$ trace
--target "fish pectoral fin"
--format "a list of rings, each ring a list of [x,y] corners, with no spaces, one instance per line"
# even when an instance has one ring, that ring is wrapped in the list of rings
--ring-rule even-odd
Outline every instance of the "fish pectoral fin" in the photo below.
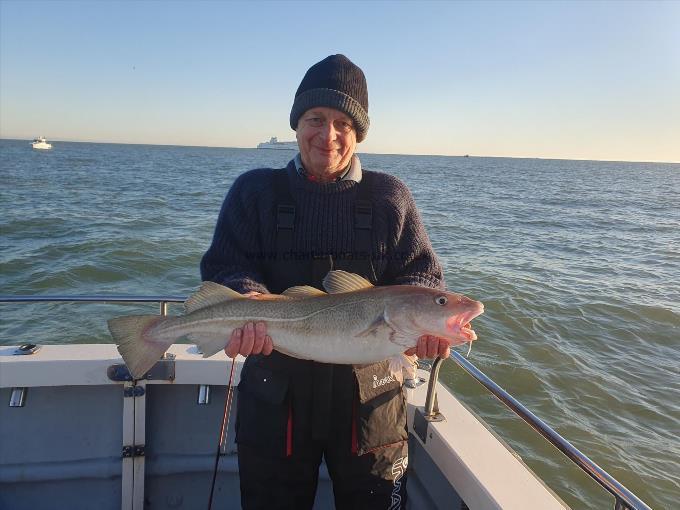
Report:
[[[225,334],[211,334],[203,332],[193,332],[186,335],[186,338],[191,342],[197,345],[198,349],[205,359],[223,350],[228,342],[229,336],[225,330]]]
[[[374,287],[368,280],[356,274],[340,270],[332,270],[323,278],[323,285],[326,291],[331,294],[351,292]]]
[[[376,318],[373,323],[370,324],[367,329],[364,330],[357,334],[356,337],[362,337],[371,336],[375,337],[382,336],[386,336],[390,338],[390,341],[396,335],[396,331],[386,320],[384,314]]]
[[[245,299],[245,297],[232,289],[210,281],[204,281],[199,289],[186,300],[184,304],[185,313],[190,313],[203,308],[214,305],[218,303],[233,299]]]
[[[289,288],[282,292],[282,295],[292,298],[302,298],[324,296],[328,293],[311,286],[295,286]]]

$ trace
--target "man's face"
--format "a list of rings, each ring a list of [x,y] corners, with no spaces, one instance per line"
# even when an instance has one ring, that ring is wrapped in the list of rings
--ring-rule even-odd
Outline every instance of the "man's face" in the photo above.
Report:
[[[296,135],[303,165],[306,171],[322,181],[329,181],[334,179],[347,167],[356,148],[356,133],[352,119],[341,111],[326,107],[315,107],[305,112],[298,121]]]

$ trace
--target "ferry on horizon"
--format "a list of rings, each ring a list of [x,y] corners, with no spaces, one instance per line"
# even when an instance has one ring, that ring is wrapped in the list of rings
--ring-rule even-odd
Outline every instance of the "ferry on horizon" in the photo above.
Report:
[[[52,145],[48,143],[47,142],[44,136],[39,136],[32,141],[32,147],[35,149],[47,150],[52,148]]]
[[[258,144],[257,148],[260,149],[288,150],[298,150],[298,145],[296,141],[288,142],[279,142],[277,137],[271,137],[269,142],[263,142]]]

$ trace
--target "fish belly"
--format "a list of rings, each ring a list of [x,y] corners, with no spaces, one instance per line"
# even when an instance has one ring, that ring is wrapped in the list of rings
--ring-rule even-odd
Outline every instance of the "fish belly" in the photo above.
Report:
[[[320,362],[342,364],[363,364],[381,361],[404,351],[404,347],[391,342],[388,337],[372,336],[364,337],[354,333],[360,333],[345,330],[340,332],[331,332],[327,331],[316,334],[302,335],[291,335],[284,331],[278,332],[272,331],[272,337],[274,348],[285,354],[302,359],[311,359]]]

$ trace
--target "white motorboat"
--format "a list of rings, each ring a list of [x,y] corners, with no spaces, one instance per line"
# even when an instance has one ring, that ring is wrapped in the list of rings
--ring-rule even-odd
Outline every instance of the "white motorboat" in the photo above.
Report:
[[[296,141],[286,142],[279,142],[277,137],[271,137],[269,142],[263,142],[258,144],[257,148],[260,149],[290,150],[298,151],[298,145]]]
[[[34,149],[38,149],[42,150],[51,149],[52,145],[46,141],[45,136],[41,136],[36,138],[32,141],[32,146]]]
[[[43,508],[134,510],[162,508],[206,508],[211,492],[211,480],[216,473],[213,508],[240,509],[238,467],[234,437],[235,412],[231,413],[224,438],[220,434],[230,366],[223,352],[204,360],[194,345],[175,344],[142,379],[133,380],[113,344],[107,344],[0,346],[0,507],[16,510]],[[480,418],[437,381],[441,358],[429,367],[423,366],[407,387],[409,443],[408,478],[408,510],[457,509],[551,510],[569,508]],[[509,395],[457,352],[451,358],[614,496],[611,508],[649,510],[647,505]],[[4,307],[30,302],[160,302],[163,315],[169,302],[183,302],[181,297],[136,296],[0,296]],[[333,508],[333,492],[327,469],[322,465],[314,510]],[[244,358],[237,358],[231,389],[236,387]]]

